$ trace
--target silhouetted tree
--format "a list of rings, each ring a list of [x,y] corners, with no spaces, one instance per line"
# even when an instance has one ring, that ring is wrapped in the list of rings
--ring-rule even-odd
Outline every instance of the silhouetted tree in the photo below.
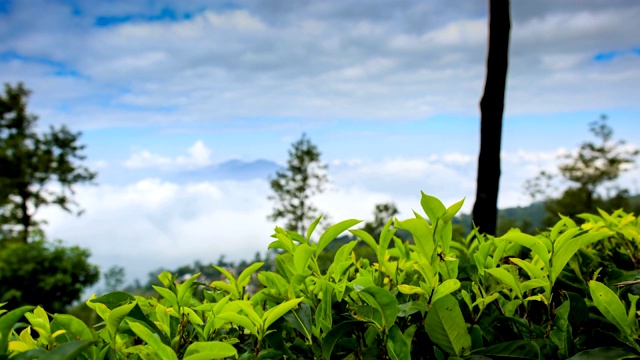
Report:
[[[67,211],[71,211],[71,206],[75,204],[70,196],[74,194],[73,186],[82,183],[89,183],[96,177],[96,173],[76,162],[86,159],[82,152],[86,146],[78,144],[80,133],[74,133],[64,125],[57,128],[52,126],[45,132],[36,131],[37,116],[27,113],[27,100],[31,92],[20,83],[16,87],[5,84],[5,94],[0,96],[0,207],[0,224],[6,238],[11,236],[28,243],[30,229],[37,225],[34,216],[40,207],[48,205],[56,205]]]
[[[289,152],[289,157],[286,168],[276,172],[275,178],[269,179],[274,195],[267,197],[276,203],[272,213],[268,218],[273,221],[287,219],[286,229],[296,231],[304,235],[307,223],[314,220],[317,216],[317,208],[309,201],[312,196],[322,192],[328,181],[326,173],[327,165],[320,160],[321,154],[317,147],[303,134],[301,138],[293,144]]]
[[[630,195],[627,189],[615,187],[606,193],[601,191],[604,184],[614,181],[624,172],[630,170],[634,164],[636,158],[640,153],[638,149],[626,148],[623,140],[613,141],[613,130],[607,123],[607,117],[603,114],[599,120],[589,123],[590,131],[596,138],[597,142],[583,142],[577,152],[565,154],[562,159],[566,160],[558,166],[559,174],[555,175],[546,171],[542,171],[534,178],[527,181],[524,186],[533,199],[542,198],[546,201],[545,208],[550,215],[545,219],[545,224],[549,225],[556,222],[559,218],[558,214],[572,217],[581,213],[594,212],[599,208],[610,211],[629,205],[628,199]],[[558,176],[571,183],[558,198],[553,198],[550,193],[554,182]]]
[[[508,59],[509,42],[511,25],[509,0],[489,0],[489,30],[488,51],[484,92],[480,103],[481,117],[480,150],[478,166],[476,198],[472,213],[473,223],[484,233],[495,235],[497,219],[497,203],[500,177],[501,173],[500,156],[502,128]]]

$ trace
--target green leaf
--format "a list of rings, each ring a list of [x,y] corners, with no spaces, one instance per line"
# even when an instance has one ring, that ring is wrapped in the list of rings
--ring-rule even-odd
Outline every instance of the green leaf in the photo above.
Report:
[[[568,319],[570,311],[570,301],[564,301],[561,306],[556,309],[554,321],[554,327],[549,334],[549,337],[558,348],[558,353],[561,358],[567,358],[573,351],[573,342],[572,329]]]
[[[129,326],[133,332],[155,350],[159,357],[164,360],[176,360],[178,359],[174,351],[168,346],[162,343],[162,342],[157,336],[142,325],[134,321],[128,321]]]
[[[421,254],[425,260],[430,261],[434,251],[435,246],[433,238],[433,228],[427,221],[418,214],[414,212],[415,218],[398,221],[394,224],[398,228],[410,232],[413,236],[415,244],[419,254]]]
[[[561,247],[559,251],[554,252],[552,260],[551,278],[551,282],[554,283],[556,279],[562,271],[572,256],[581,248],[594,242],[610,236],[613,233],[607,232],[590,232],[582,235],[565,242],[565,245]]]
[[[376,254],[379,262],[383,262],[385,258],[385,254],[392,239],[395,233],[396,229],[390,230],[391,225],[394,220],[390,218],[386,222],[381,231],[379,238],[379,243],[378,248]]]
[[[493,269],[486,269],[485,271],[491,275],[495,277],[510,288],[516,291],[517,295],[520,297],[523,295],[518,282],[515,278],[513,274],[501,268],[495,268]]]
[[[361,324],[361,321],[346,321],[339,324],[331,328],[331,329],[324,337],[322,344],[322,354],[324,359],[329,360],[333,351],[335,344],[347,334],[353,334],[354,329]]]
[[[454,216],[456,215],[463,205],[465,200],[464,197],[463,199],[447,208],[443,215],[442,214],[441,219],[444,223],[445,222],[451,221]]]
[[[137,301],[135,297],[125,292],[119,291],[115,291],[87,301],[87,305],[95,309],[104,309],[96,304],[101,304],[105,306],[109,309],[114,309],[123,305]],[[127,316],[145,323],[151,328],[158,333],[164,344],[169,345],[171,342],[168,336],[158,329],[157,325],[146,316],[138,303],[129,313]],[[168,272],[164,272],[157,278],[162,278],[167,281],[171,281],[172,275]],[[175,298],[175,295],[170,290],[159,287],[165,290]],[[177,302],[174,303],[175,311],[178,311]],[[106,321],[108,315],[103,317]],[[99,312],[102,310],[96,310]]]
[[[379,311],[382,316],[384,328],[389,329],[394,323],[399,311],[398,303],[396,297],[387,290],[374,286],[369,286],[362,289],[359,293],[364,300],[370,305]]]
[[[123,305],[136,301],[135,297],[125,292],[119,291],[108,293],[96,298],[90,300],[90,302],[104,304],[108,309],[112,310]]]
[[[430,301],[432,304],[441,298],[447,295],[460,288],[461,284],[459,280],[455,279],[449,279],[438,285],[438,286],[434,292]]]
[[[0,317],[0,354],[7,354],[8,348],[9,339],[9,335],[13,327],[24,315],[26,313],[34,309],[34,306],[24,306],[19,308],[12,310]]]
[[[314,231],[321,220],[323,216],[323,214],[321,215],[315,219],[308,229],[306,234],[306,238],[308,242],[309,242]]]
[[[599,282],[591,280],[593,281],[589,281],[589,288],[591,296],[596,306],[604,316],[620,330],[624,334],[628,337],[631,333],[631,329],[628,323],[627,314],[624,305],[616,294],[607,286]]]
[[[470,335],[472,340],[472,348],[475,349],[482,348],[483,346],[483,341],[482,330],[480,326],[476,324],[472,326]]]
[[[179,285],[178,294],[177,298],[178,302],[181,306],[188,306],[191,298],[191,296],[186,294],[192,294],[191,287],[195,280],[199,277],[201,273],[196,273],[190,277],[190,278]]]
[[[544,262],[546,270],[550,268],[550,257],[549,250],[543,239],[532,236],[527,234],[522,233],[517,229],[513,229],[515,230],[510,230],[507,234],[503,235],[500,239],[507,241],[511,241],[528,248],[532,250],[534,254],[539,256],[538,257]]]
[[[400,293],[407,294],[409,295],[418,293],[419,294],[427,294],[424,290],[419,287],[411,285],[403,284],[397,286],[397,288]]]
[[[304,298],[299,298],[295,299],[289,300],[270,309],[262,315],[263,326],[263,330],[266,332],[270,325],[299,304]]]
[[[297,310],[287,313],[284,317],[287,321],[293,325],[299,331],[307,337],[310,342],[312,338],[312,315],[310,306],[306,303],[302,302]]]
[[[95,339],[93,333],[86,324],[85,322],[79,319],[74,316],[66,314],[57,314],[53,315],[54,320],[51,324],[52,331],[54,332],[58,330],[65,330],[65,336],[68,336],[69,341],[76,340],[81,340],[92,341]]]
[[[86,349],[90,347],[94,343],[91,341],[84,340],[82,341],[76,341],[66,342],[62,344],[38,358],[40,360],[72,360],[77,359],[80,354]]]
[[[184,356],[184,360],[198,360],[221,359],[229,357],[238,357],[237,350],[230,344],[218,341],[212,341],[208,342],[193,342],[187,349]]]
[[[434,303],[430,307],[425,320],[425,325],[426,331],[429,337],[433,342],[452,355],[459,356],[468,352],[471,348],[471,338],[467,331],[466,324],[456,299],[451,295],[446,295]]]
[[[347,230],[351,227],[361,222],[361,220],[349,219],[335,224],[330,227],[320,236],[316,250],[316,255],[320,254],[325,247],[338,236],[342,233]]]
[[[545,274],[544,270],[540,269],[532,264],[530,261],[526,261],[518,258],[510,257],[509,260],[513,263],[519,266],[524,270],[525,270],[531,279],[539,279],[544,278]]]
[[[121,306],[112,310],[109,314],[107,320],[107,328],[111,338],[115,338],[118,328],[123,319],[125,318],[137,303],[135,302],[129,303],[131,304]]]
[[[257,331],[256,326],[247,316],[235,313],[229,312],[225,312],[218,315],[217,318],[228,321],[238,326],[240,326],[248,330],[255,335],[257,335]]]
[[[354,229],[348,231],[351,232],[351,233],[362,240],[372,248],[375,253],[377,253],[378,248],[377,244],[375,240],[370,234],[363,230],[358,229]]]
[[[47,334],[51,334],[49,317],[41,306],[37,306],[32,313],[26,313],[24,314],[34,328],[37,327],[45,330]]]
[[[510,359],[541,359],[540,345],[545,343],[542,341],[539,343],[534,340],[520,340],[516,341],[504,342],[492,346],[479,349],[473,351],[473,354],[502,357]]]
[[[258,269],[264,265],[264,262],[256,262],[247,267],[238,277],[237,281],[237,285],[242,288],[248,285],[251,279],[252,274],[256,272]]]
[[[178,301],[176,295],[170,290],[159,286],[153,285],[152,286],[156,291],[156,292],[164,298],[168,300],[171,305],[176,313],[178,310]]]
[[[602,347],[598,348],[587,350],[580,352],[568,359],[569,360],[611,360],[634,359],[640,359],[640,356],[626,349],[621,348],[609,347]]]
[[[217,270],[223,274],[230,284],[234,287],[236,286],[237,282],[233,275],[223,267],[217,266],[218,265],[213,265]]]
[[[217,288],[224,290],[231,294],[234,299],[238,299],[240,296],[236,287],[235,286],[224,281],[218,280],[217,281],[213,281],[210,285]]]
[[[308,263],[314,251],[315,250],[306,244],[300,244],[296,249],[294,253],[294,266],[297,274],[304,274]]]
[[[428,195],[421,191],[421,200],[420,202],[423,209],[427,215],[432,225],[435,225],[438,219],[445,213],[446,209],[444,205],[440,200],[435,197]]]
[[[387,350],[387,353],[392,360],[411,360],[411,356],[409,347],[397,325],[393,325],[389,330],[389,332],[386,346]]]

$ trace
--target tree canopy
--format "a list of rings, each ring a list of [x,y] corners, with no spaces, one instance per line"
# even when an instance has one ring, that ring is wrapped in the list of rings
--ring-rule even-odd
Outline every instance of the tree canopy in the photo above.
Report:
[[[27,113],[27,102],[30,92],[21,82],[14,86],[5,83],[5,94],[0,96],[0,207],[0,224],[4,233],[25,242],[29,240],[29,229],[38,225],[34,217],[40,207],[50,205],[55,205],[69,212],[75,204],[72,198],[74,185],[93,182],[97,174],[79,163],[86,158],[82,152],[86,147],[78,143],[80,136],[80,132],[73,132],[64,125],[57,127],[51,125],[47,131],[38,131],[37,116]]]
[[[599,208],[606,210],[613,210],[625,206],[629,193],[627,189],[614,186],[604,189],[605,185],[614,182],[623,173],[633,168],[636,158],[640,153],[638,149],[627,147],[624,140],[613,141],[613,129],[607,124],[607,116],[603,115],[597,120],[589,123],[590,132],[594,135],[596,141],[589,141],[583,142],[577,151],[568,153],[560,157],[562,161],[558,167],[558,173],[554,174],[547,171],[542,171],[534,178],[527,181],[524,186],[533,199],[543,197],[546,201],[546,208],[550,215],[545,222],[549,224],[557,220],[559,214],[567,216],[573,216],[583,213],[594,212]],[[564,189],[558,198],[549,193],[558,179],[568,182],[568,186]]]
[[[307,225],[317,217],[318,210],[311,202],[311,197],[323,191],[329,179],[326,173],[327,167],[321,160],[321,154],[316,145],[315,146],[304,133],[299,140],[293,143],[288,153],[289,157],[286,168],[276,172],[275,177],[269,180],[274,194],[267,197],[275,202],[273,212],[268,218],[274,222],[284,218],[287,222],[285,226],[288,230],[292,230],[304,234]]]

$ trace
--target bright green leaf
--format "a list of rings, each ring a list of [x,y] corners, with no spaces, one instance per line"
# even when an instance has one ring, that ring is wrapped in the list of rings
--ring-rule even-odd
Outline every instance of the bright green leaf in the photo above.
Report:
[[[137,303],[135,302],[129,303],[131,304],[121,306],[112,310],[109,314],[107,320],[107,328],[110,335],[112,339],[115,338],[118,328],[123,319],[127,316]]]
[[[304,298],[298,298],[296,299],[289,300],[270,309],[262,316],[264,331],[268,329],[270,325],[299,304]]]
[[[144,326],[134,321],[128,321],[129,326],[133,332],[141,338],[149,346],[154,349],[160,358],[164,360],[176,360],[178,359],[174,351],[168,346],[163,343],[157,335],[150,331]]]
[[[241,288],[246,286],[250,283],[251,277],[258,269],[264,265],[264,262],[256,262],[247,267],[238,277],[237,281],[237,285]]]
[[[361,222],[361,220],[349,219],[335,224],[330,227],[320,236],[316,250],[316,255],[320,254],[325,247],[338,236],[342,233],[347,230],[351,227]]]
[[[184,360],[198,360],[221,359],[232,357],[237,357],[237,350],[232,345],[218,341],[212,341],[208,342],[193,342],[187,349],[184,356]]]
[[[591,280],[593,281],[589,281],[589,287],[590,293],[595,305],[606,318],[618,328],[621,332],[627,336],[631,335],[631,329],[628,323],[627,314],[624,305],[615,293],[607,286],[599,282]]]
[[[434,292],[430,301],[432,304],[441,298],[447,295],[460,288],[461,284],[459,280],[455,279],[449,279],[438,285]]]
[[[471,348],[471,338],[467,331],[467,327],[457,301],[452,295],[446,295],[434,303],[430,307],[425,320],[426,331],[429,337],[433,342],[452,355],[460,356],[468,352]]]
[[[423,209],[427,215],[433,226],[441,216],[445,213],[446,209],[444,205],[440,200],[435,197],[428,195],[421,191],[421,200],[420,202]]]

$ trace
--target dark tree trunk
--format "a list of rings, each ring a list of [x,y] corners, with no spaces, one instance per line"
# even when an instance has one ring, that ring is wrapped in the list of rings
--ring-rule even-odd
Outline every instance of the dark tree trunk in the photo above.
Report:
[[[481,117],[480,150],[478,162],[478,168],[476,198],[472,215],[474,225],[483,233],[495,235],[497,220],[497,202],[501,169],[500,158],[502,127],[508,58],[509,41],[511,24],[509,0],[489,0],[489,32],[485,87],[483,96],[480,102]]]

